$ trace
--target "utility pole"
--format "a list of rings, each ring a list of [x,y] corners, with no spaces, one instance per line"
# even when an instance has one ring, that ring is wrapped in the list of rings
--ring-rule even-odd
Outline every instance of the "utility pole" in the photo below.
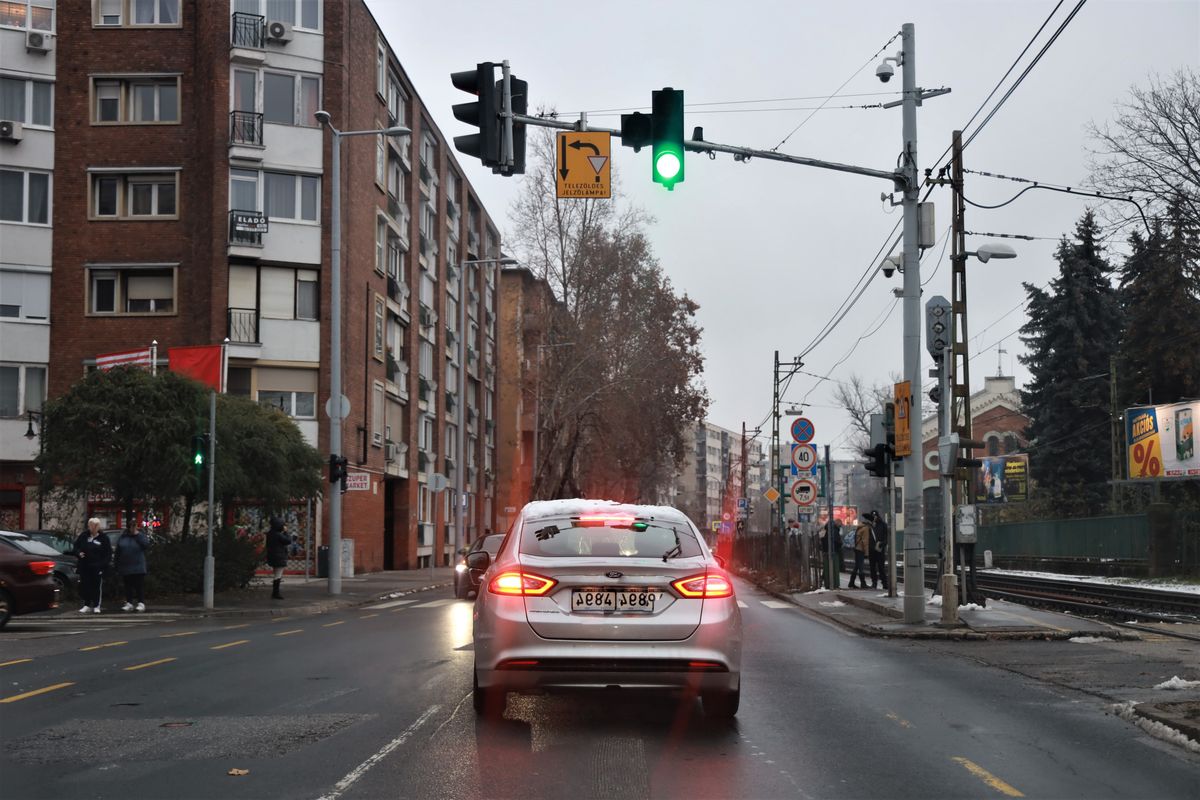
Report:
[[[771,467],[771,485],[776,486],[780,496],[778,500],[778,513],[772,512],[772,528],[779,519],[780,530],[782,530],[783,509],[785,501],[784,497],[784,482],[781,472],[779,454],[780,446],[779,423],[779,350],[774,350],[773,369],[772,433],[770,461]]]
[[[1123,499],[1123,493],[1120,481],[1123,476],[1121,448],[1122,438],[1122,421],[1118,413],[1117,396],[1117,364],[1115,355],[1110,357],[1110,428],[1111,450],[1112,488],[1110,503],[1110,513],[1117,513]]]
[[[207,462],[207,534],[206,553],[203,569],[203,602],[206,609],[214,608],[215,562],[213,551],[214,499],[215,490],[216,404],[216,391],[211,391],[210,395],[209,436]]]
[[[749,525],[749,504],[748,481],[748,465],[747,461],[748,453],[748,444],[746,434],[746,425],[743,420],[742,425],[741,448],[742,489],[741,496],[743,500],[745,516],[744,529],[748,529]]]
[[[942,502],[942,543],[943,571],[940,577],[940,589],[942,596],[941,621],[942,625],[956,625],[958,621],[958,588],[955,584],[954,566],[954,488],[957,469],[958,444],[956,435],[951,434],[954,402],[950,395],[952,358],[953,347],[948,345],[943,349],[938,378],[941,397],[941,407],[939,411],[939,444],[948,443],[949,447],[939,447],[939,459],[948,458],[946,462],[939,461],[939,480]]]
[[[834,538],[838,535],[835,531],[835,525],[833,511],[833,490],[834,480],[831,467],[830,452],[830,447],[827,443],[824,447],[824,457],[825,467],[823,483],[823,490],[826,496],[828,517],[826,534],[827,542],[827,558],[829,566],[827,570],[827,589],[837,589],[839,582],[839,572],[837,560],[834,555],[835,549]]]

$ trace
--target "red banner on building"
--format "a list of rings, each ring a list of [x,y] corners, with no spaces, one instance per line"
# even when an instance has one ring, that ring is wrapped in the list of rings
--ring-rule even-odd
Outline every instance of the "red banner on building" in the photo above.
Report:
[[[212,345],[208,346],[171,347],[168,352],[169,366],[170,370],[193,378],[217,390],[222,392],[222,345]]]
[[[103,371],[119,366],[137,366],[150,369],[153,361],[152,348],[104,354],[98,355],[96,359],[96,368]]]

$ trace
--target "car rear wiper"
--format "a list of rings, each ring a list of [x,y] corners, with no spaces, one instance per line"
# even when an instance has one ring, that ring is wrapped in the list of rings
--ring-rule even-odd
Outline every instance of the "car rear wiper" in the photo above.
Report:
[[[682,551],[682,545],[677,531],[672,527],[672,531],[675,541],[675,545],[663,554],[662,559],[665,564],[670,557],[681,555]]]
[[[540,529],[535,532],[535,536],[538,541],[544,541],[550,539],[562,531],[555,525],[550,525]]]

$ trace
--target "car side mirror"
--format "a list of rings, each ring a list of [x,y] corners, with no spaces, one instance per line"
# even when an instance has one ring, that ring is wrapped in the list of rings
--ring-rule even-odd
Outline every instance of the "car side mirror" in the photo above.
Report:
[[[719,565],[723,569],[727,567],[727,562],[725,558],[719,555],[714,555],[715,559]]]
[[[466,556],[468,552],[468,548],[464,547],[458,550],[457,553],[462,556]]]
[[[490,557],[487,552],[482,550],[471,553],[467,556],[467,565],[470,569],[483,571],[487,569],[490,563]]]

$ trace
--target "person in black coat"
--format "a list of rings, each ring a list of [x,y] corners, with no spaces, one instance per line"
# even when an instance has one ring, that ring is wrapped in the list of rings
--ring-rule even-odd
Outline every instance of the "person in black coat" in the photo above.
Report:
[[[877,582],[881,583],[884,590],[889,590],[889,575],[886,563],[887,552],[889,543],[889,527],[878,511],[872,510],[866,517],[871,526],[871,538],[870,549],[868,554],[870,575],[872,582],[872,588],[877,588]]]
[[[149,546],[149,540],[144,532],[126,529],[116,543],[114,559],[117,574],[121,576],[124,584],[126,603],[121,609],[126,612],[133,611],[141,612],[145,611],[144,596],[144,585],[147,569],[146,551]]]
[[[280,590],[284,569],[287,564],[289,546],[291,545],[291,537],[286,530],[286,524],[278,515],[271,515],[269,529],[266,535],[266,556],[267,564],[273,568],[273,591],[271,597],[275,599],[283,599]]]
[[[100,532],[100,520],[93,517],[88,520],[86,530],[76,539],[73,552],[77,559],[77,565],[80,581],[80,591],[84,604],[79,613],[101,613],[102,591],[102,584],[105,574],[110,570],[112,561],[112,548],[108,537]]]

